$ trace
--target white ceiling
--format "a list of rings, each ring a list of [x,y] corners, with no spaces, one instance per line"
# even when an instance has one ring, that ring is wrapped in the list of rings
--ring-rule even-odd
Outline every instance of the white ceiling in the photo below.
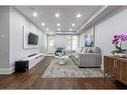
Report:
[[[83,24],[87,22],[96,12],[102,8],[102,6],[16,6],[15,8],[31,21],[40,28],[40,29],[48,34],[52,33],[56,33],[58,28],[59,27],[55,24],[59,23],[61,24],[59,28],[61,29],[61,32],[69,32],[69,30],[71,27],[73,31],[71,32],[76,33],[76,31],[80,29]],[[53,15],[58,12],[60,14],[60,18],[57,18]],[[77,14],[80,13],[82,15],[81,18],[77,19],[76,17],[76,13]],[[38,15],[39,16],[35,17],[32,15],[33,13],[34,10]],[[75,23],[75,27],[70,26],[72,25],[70,24]],[[45,26],[42,26],[41,23],[44,22],[45,24]],[[50,28],[49,29],[47,32],[46,28]]]

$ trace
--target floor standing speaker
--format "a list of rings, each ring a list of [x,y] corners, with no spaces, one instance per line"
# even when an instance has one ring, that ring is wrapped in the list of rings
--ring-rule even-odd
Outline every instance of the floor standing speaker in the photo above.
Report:
[[[27,71],[29,67],[28,66],[29,61],[16,61],[15,64],[15,72],[26,72]]]

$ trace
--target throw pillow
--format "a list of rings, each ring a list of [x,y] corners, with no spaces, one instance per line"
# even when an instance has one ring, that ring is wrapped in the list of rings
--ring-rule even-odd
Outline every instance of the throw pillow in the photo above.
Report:
[[[87,52],[87,48],[84,48],[81,53],[86,53]]]
[[[76,49],[75,53],[81,53],[83,49],[82,47],[77,49]]]
[[[88,48],[87,51],[87,53],[92,53],[92,52],[91,48]]]
[[[92,52],[91,48],[85,47],[82,51],[82,53],[91,53]]]
[[[92,53],[101,53],[101,51],[99,47],[93,47],[92,49]]]
[[[80,49],[80,53],[83,51],[84,47],[81,47]]]
[[[80,53],[80,48],[79,48],[77,49],[76,49],[75,53]]]

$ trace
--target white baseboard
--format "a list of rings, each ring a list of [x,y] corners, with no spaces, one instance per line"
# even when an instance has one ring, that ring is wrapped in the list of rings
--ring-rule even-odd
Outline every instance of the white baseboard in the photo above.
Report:
[[[10,67],[12,68],[0,68],[0,74],[10,74],[14,72],[14,67]]]

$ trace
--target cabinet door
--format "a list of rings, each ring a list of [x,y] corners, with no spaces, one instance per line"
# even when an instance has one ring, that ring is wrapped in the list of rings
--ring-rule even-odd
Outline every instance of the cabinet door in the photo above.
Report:
[[[122,82],[127,84],[127,62],[123,61],[118,61],[119,65],[119,66],[118,70],[119,68],[118,80],[120,80]]]
[[[114,60],[114,78],[118,79],[120,75],[120,65],[119,62],[121,62],[115,59]]]
[[[105,73],[106,73],[112,76],[113,78],[114,76],[114,59],[113,58],[105,57],[104,60],[104,65]]]

